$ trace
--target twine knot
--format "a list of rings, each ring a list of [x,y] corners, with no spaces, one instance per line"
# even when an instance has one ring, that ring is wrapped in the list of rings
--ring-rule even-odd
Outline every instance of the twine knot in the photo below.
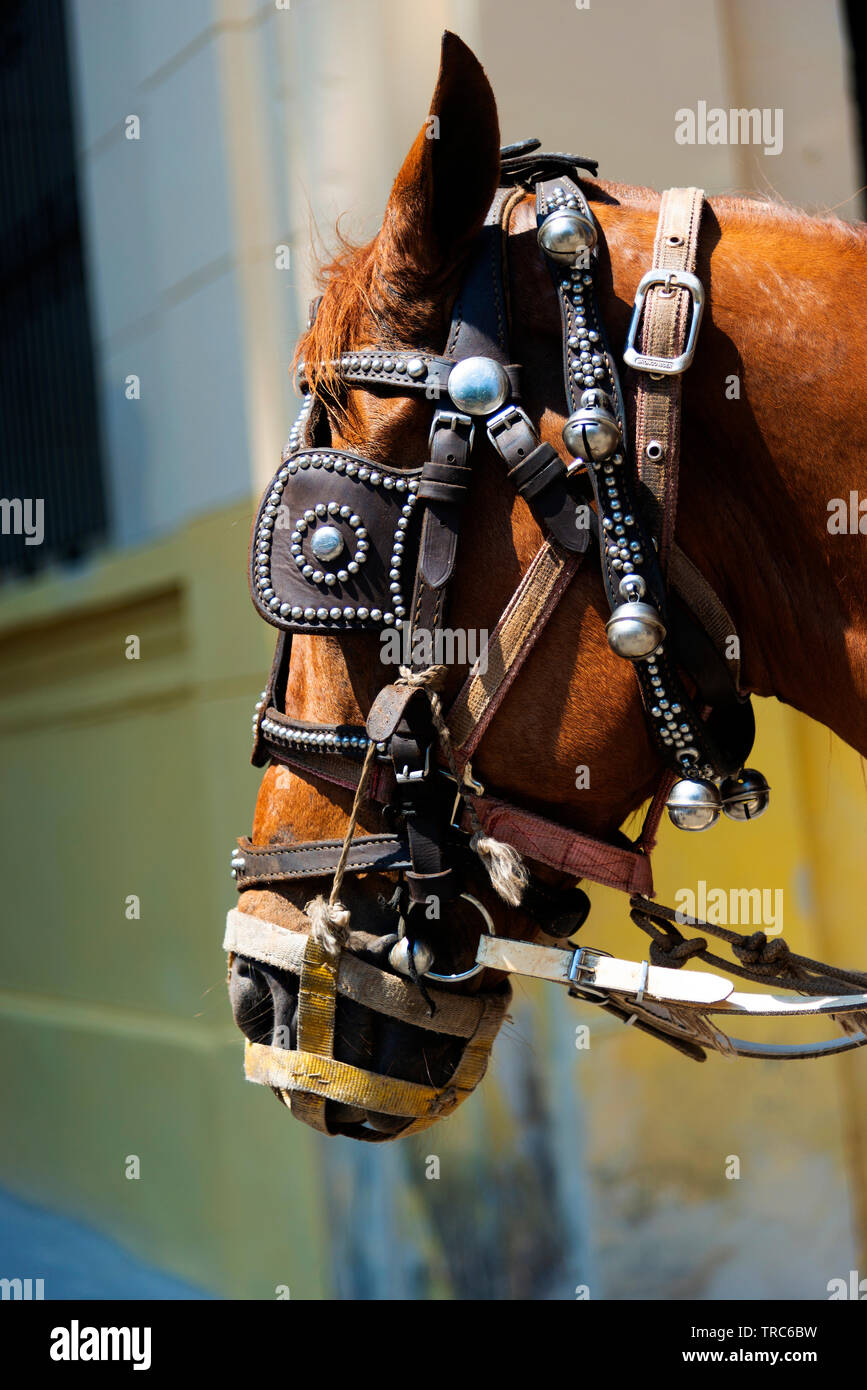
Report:
[[[742,939],[740,943],[732,945],[732,951],[744,966],[762,967],[771,971],[778,970],[787,962],[789,955],[789,947],[781,937],[769,941],[764,931],[757,931]]]
[[[408,667],[403,666],[399,667],[400,679],[394,684],[418,688],[424,688],[435,691],[442,689],[446,680],[448,668],[444,665],[432,665],[416,672]]]
[[[339,900],[329,901],[321,895],[307,903],[304,910],[311,924],[310,936],[321,945],[328,955],[335,956],[347,945],[350,933],[350,912]]]
[[[667,934],[653,939],[650,946],[650,960],[652,964],[667,968],[679,969],[691,958],[709,949],[707,941],[701,937],[688,939],[678,935]]]

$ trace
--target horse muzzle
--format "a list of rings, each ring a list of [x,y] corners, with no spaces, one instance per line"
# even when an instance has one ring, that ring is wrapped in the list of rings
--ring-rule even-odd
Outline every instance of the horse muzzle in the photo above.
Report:
[[[288,1041],[286,1028],[273,1029],[271,1043],[246,1040],[244,1069],[247,1079],[270,1087],[298,1118],[326,1135],[338,1133],[369,1142],[382,1142],[422,1131],[457,1108],[468,1097],[485,1074],[492,1045],[512,1000],[507,980],[490,991],[465,997],[437,988],[421,988],[418,983],[358,957],[350,950],[330,952],[308,931],[294,931],[234,909],[228,913],[224,945],[232,961],[236,955],[285,972],[299,980],[295,1047],[277,1045],[277,1040]],[[335,1027],[340,997],[360,1004],[381,1017],[435,1034],[434,1042],[460,1044],[457,1064],[441,1084],[423,1084],[368,1069],[335,1057]],[[384,1117],[387,1130],[368,1123],[335,1126],[330,1116],[336,1112]],[[310,922],[299,912],[299,925]]]

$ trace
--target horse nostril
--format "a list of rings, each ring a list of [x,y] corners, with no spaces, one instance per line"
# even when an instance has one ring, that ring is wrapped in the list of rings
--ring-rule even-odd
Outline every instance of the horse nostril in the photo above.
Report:
[[[255,964],[245,957],[236,956],[232,965],[229,987],[229,995],[235,1022],[250,1042],[267,1043],[271,1040],[274,1024],[274,1012],[272,996],[269,982]]]

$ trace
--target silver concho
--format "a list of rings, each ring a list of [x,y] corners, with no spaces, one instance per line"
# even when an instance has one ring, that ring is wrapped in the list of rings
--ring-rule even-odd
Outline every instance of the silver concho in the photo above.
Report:
[[[502,365],[487,357],[478,356],[467,358],[457,362],[450,372],[447,383],[448,393],[457,409],[471,415],[485,416],[498,409],[508,398],[510,391],[509,378]]]
[[[336,558],[344,549],[344,539],[339,530],[334,526],[324,525],[317,528],[310,539],[310,548],[316,559],[327,562]]]

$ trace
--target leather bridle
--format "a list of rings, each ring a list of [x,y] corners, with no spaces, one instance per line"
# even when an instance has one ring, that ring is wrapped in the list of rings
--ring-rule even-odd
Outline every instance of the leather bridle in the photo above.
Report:
[[[247,1043],[246,1075],[275,1089],[302,1119],[329,1133],[328,1100],[407,1118],[401,1135],[426,1126],[455,1107],[478,1084],[510,998],[508,983],[467,999],[427,984],[460,982],[483,967],[550,979],[699,1061],[708,1047],[726,1054],[784,1057],[827,1055],[866,1043],[867,975],[824,966],[757,932],[747,936],[678,915],[654,902],[650,857],[662,808],[681,829],[706,829],[723,812],[744,821],[765,811],[769,788],[759,773],[744,767],[755,736],[750,700],[740,690],[734,626],[718,597],[675,543],[682,375],[692,362],[705,298],[695,267],[703,193],[676,188],[663,195],[652,267],[640,282],[623,360],[630,368],[628,409],[595,297],[600,232],[577,178],[595,162],[539,152],[536,140],[502,150],[500,186],[463,278],[443,356],[373,345],[300,370],[304,403],[254,525],[250,576],[254,605],[280,633],[268,685],[255,709],[253,764],[276,763],[355,792],[353,817],[344,840],[262,845],[241,839],[231,869],[240,891],[336,875],[330,898],[309,904],[293,932],[235,910],[229,914],[225,948],[299,977],[298,1047]],[[513,805],[474,780],[471,758],[588,550],[591,534],[597,539],[613,651],[633,664],[654,745],[665,769],[637,840],[600,840]],[[475,438],[482,430],[543,531],[543,545],[487,641],[485,668],[472,669],[447,712],[440,703],[441,668],[428,656],[413,661],[417,634],[433,640],[447,632],[447,598],[458,552],[461,514],[472,479]],[[554,279],[562,321],[567,461],[540,436],[521,404],[521,369],[509,360],[506,255],[510,212],[534,190],[538,239]],[[399,679],[378,692],[364,727],[309,724],[284,714],[292,635],[379,631],[402,628],[410,654]],[[497,938],[484,906],[467,890],[469,864],[481,858],[502,898],[526,912],[549,938],[567,940],[583,924],[590,903],[580,886],[556,890],[532,872],[536,863],[629,893],[633,921],[652,937],[648,961],[630,962],[587,947],[567,949]],[[393,469],[332,445],[317,378],[326,364],[330,381],[374,391],[423,394],[434,403],[427,461],[418,469]],[[467,1040],[460,1063],[446,1086],[423,1086],[372,1073],[334,1059],[334,1024],[341,994],[420,1028]],[[345,873],[396,873],[401,932],[389,956],[394,974],[354,959],[339,889]],[[425,903],[447,904],[460,898],[477,907],[484,921],[476,963],[454,974],[440,973],[425,938]],[[813,1045],[765,1045],[728,1038],[710,1016],[832,1015],[844,1036]],[[735,992],[731,980],[681,967],[694,956],[753,982],[779,984],[799,997]],[[382,805],[392,830],[354,837],[355,816],[363,799]],[[737,962],[712,955],[705,934],[725,939]],[[355,1125],[344,1133],[375,1141],[398,1137]]]

